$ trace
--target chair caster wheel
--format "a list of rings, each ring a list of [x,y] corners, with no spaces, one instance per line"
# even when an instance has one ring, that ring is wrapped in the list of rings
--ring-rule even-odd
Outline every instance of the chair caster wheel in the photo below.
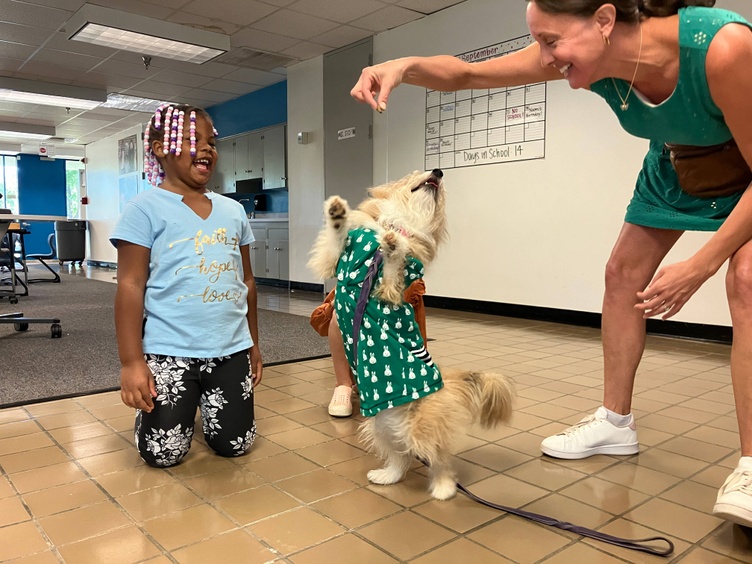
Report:
[[[55,323],[51,325],[51,338],[61,338],[62,336],[62,327],[59,323]]]
[[[9,300],[10,304],[17,304],[18,302],[18,298],[14,296],[12,297],[10,297]]]
[[[30,324],[26,323],[14,323],[14,329],[17,331],[22,332],[28,330]]]

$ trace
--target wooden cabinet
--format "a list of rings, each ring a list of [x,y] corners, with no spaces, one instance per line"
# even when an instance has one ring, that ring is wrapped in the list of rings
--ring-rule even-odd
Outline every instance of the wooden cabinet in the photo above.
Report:
[[[289,227],[271,227],[267,229],[266,272],[266,278],[285,280],[289,280],[289,244],[288,239]]]
[[[257,240],[250,244],[249,251],[252,271],[255,278],[260,278],[264,277],[266,270],[266,240],[264,239]],[[254,235],[256,234],[256,230],[254,230]]]
[[[216,145],[220,160],[208,185],[213,191],[221,193],[237,192],[236,181],[255,179],[262,179],[263,189],[287,188],[286,136],[286,125],[278,125],[270,128],[219,140]]]
[[[264,171],[264,154],[262,133],[248,133],[235,138],[234,155],[235,153],[235,180],[245,180],[255,178],[262,178]]]
[[[286,223],[276,222],[265,223],[257,220],[251,222],[252,230],[256,241],[249,246],[253,273],[256,278],[274,280],[289,280],[289,229]]]
[[[262,132],[263,148],[264,173],[263,178],[263,188],[268,189],[285,188],[287,184],[286,159],[286,126],[278,126]]]
[[[219,193],[227,193],[235,191],[235,162],[234,139],[224,139],[217,141],[218,162],[211,179],[210,178],[209,187],[212,191]]]

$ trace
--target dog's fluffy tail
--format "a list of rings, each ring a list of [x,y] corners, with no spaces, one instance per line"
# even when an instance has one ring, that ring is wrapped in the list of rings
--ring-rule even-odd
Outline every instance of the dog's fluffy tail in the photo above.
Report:
[[[405,447],[405,452],[424,460],[433,461],[439,452],[450,452],[456,439],[464,433],[467,426],[478,422],[483,428],[491,428],[506,421],[511,417],[514,394],[512,382],[505,376],[488,372],[462,372],[442,369],[444,385],[442,389],[419,400],[408,404],[399,424],[392,424],[392,434]],[[364,434],[368,439],[367,428]],[[368,426],[369,418],[364,426]]]
[[[444,373],[444,393],[450,397],[451,401],[455,401],[463,405],[470,415],[472,423],[478,423],[484,428],[492,428],[509,420],[512,414],[512,405],[514,396],[513,385],[508,378],[500,374],[485,372],[470,372]]]

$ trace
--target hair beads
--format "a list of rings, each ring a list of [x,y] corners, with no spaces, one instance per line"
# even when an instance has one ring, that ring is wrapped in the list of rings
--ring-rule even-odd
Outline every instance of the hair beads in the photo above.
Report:
[[[159,160],[152,149],[151,144],[154,140],[162,139],[163,153],[159,158],[164,158],[171,154],[178,156],[182,154],[186,113],[188,114],[189,124],[190,156],[195,157],[197,153],[197,118],[200,113],[206,119],[210,119],[202,110],[184,105],[175,106],[166,104],[159,107],[147,123],[144,139],[144,175],[151,185],[158,186],[165,179],[165,172]],[[217,136],[217,130],[213,129],[214,135]]]
[[[195,158],[196,154],[196,112],[191,110],[190,117],[189,133],[190,137],[190,155]]]

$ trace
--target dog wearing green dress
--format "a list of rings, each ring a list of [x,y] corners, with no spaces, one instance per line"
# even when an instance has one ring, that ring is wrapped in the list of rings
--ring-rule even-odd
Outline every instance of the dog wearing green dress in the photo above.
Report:
[[[401,481],[416,457],[430,467],[432,497],[440,500],[449,499],[456,494],[455,474],[451,464],[451,449],[455,440],[461,438],[466,427],[476,422],[488,429],[508,420],[512,412],[513,387],[510,381],[502,375],[484,372],[440,371],[427,351],[411,306],[403,301],[404,288],[423,274],[424,267],[430,263],[447,234],[443,174],[438,168],[430,172],[414,172],[395,182],[371,188],[367,199],[353,211],[341,197],[332,196],[324,204],[325,225],[313,246],[309,267],[322,278],[337,278],[334,307],[350,366],[357,380],[361,412],[366,418],[361,427],[361,436],[365,443],[385,461],[385,467],[368,472],[368,480],[377,484],[392,484]]]

